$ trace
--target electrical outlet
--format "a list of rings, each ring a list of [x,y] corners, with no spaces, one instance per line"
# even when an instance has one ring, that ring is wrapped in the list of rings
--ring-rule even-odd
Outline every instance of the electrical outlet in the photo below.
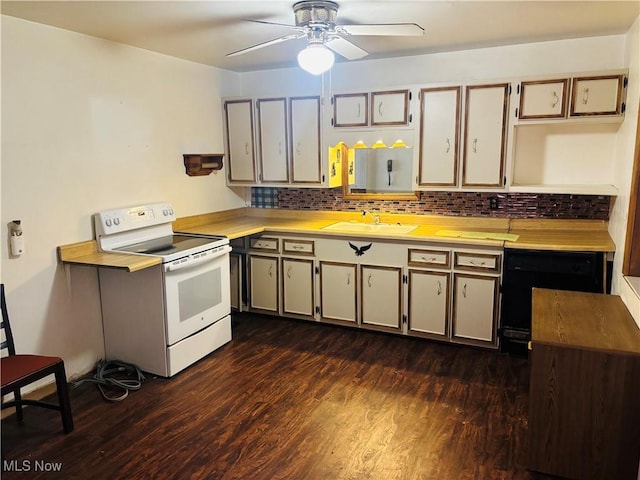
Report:
[[[497,210],[498,208],[498,197],[490,197],[489,200],[489,206],[490,210]]]

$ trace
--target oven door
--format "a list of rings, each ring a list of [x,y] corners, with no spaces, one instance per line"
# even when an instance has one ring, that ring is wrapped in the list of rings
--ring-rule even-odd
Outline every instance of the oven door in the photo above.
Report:
[[[229,253],[231,249],[228,245],[220,251],[202,258],[185,262],[176,267],[172,266],[166,267],[164,275],[166,299],[166,325],[168,345],[172,345],[212,324],[230,314],[230,272]]]

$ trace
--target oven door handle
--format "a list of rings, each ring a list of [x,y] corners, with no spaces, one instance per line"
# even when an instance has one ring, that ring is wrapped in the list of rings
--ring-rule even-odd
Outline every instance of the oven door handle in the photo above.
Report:
[[[205,263],[218,259],[223,256],[227,255],[233,250],[229,245],[225,245],[222,249],[212,254],[208,254],[204,256],[197,259],[191,259],[187,262],[175,265],[172,263],[168,263],[164,265],[164,272],[173,272],[198,266]]]

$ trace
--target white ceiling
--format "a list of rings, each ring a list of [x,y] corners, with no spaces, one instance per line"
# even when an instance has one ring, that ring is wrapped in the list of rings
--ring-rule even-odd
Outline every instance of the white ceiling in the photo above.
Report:
[[[295,66],[296,53],[303,48],[306,40],[292,40],[231,58],[224,57],[228,53],[291,33],[286,27],[248,22],[243,20],[252,19],[288,24],[294,24],[292,9],[293,1],[206,0],[202,1],[117,1],[22,1],[1,1],[0,13],[91,35],[204,64],[240,72]],[[419,1],[343,0],[339,2],[338,24],[417,23],[426,30],[423,37],[350,37],[351,41],[370,53],[365,59],[380,58],[572,38],[626,33],[640,13],[640,1],[448,1]]]

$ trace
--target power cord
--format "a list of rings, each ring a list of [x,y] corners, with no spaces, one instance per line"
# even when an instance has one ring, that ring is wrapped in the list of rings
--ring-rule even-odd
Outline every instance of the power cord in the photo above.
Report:
[[[87,378],[77,381],[71,383],[73,388],[76,388],[83,383],[87,382],[96,384],[104,399],[111,402],[116,402],[124,400],[127,397],[130,390],[139,390],[145,377],[137,366],[119,361],[104,361],[102,360],[97,363],[96,372],[92,378]],[[135,375],[136,379],[130,379],[110,378],[109,375],[120,374],[124,372],[128,376]],[[121,395],[107,395],[105,387],[112,390],[122,390]]]

